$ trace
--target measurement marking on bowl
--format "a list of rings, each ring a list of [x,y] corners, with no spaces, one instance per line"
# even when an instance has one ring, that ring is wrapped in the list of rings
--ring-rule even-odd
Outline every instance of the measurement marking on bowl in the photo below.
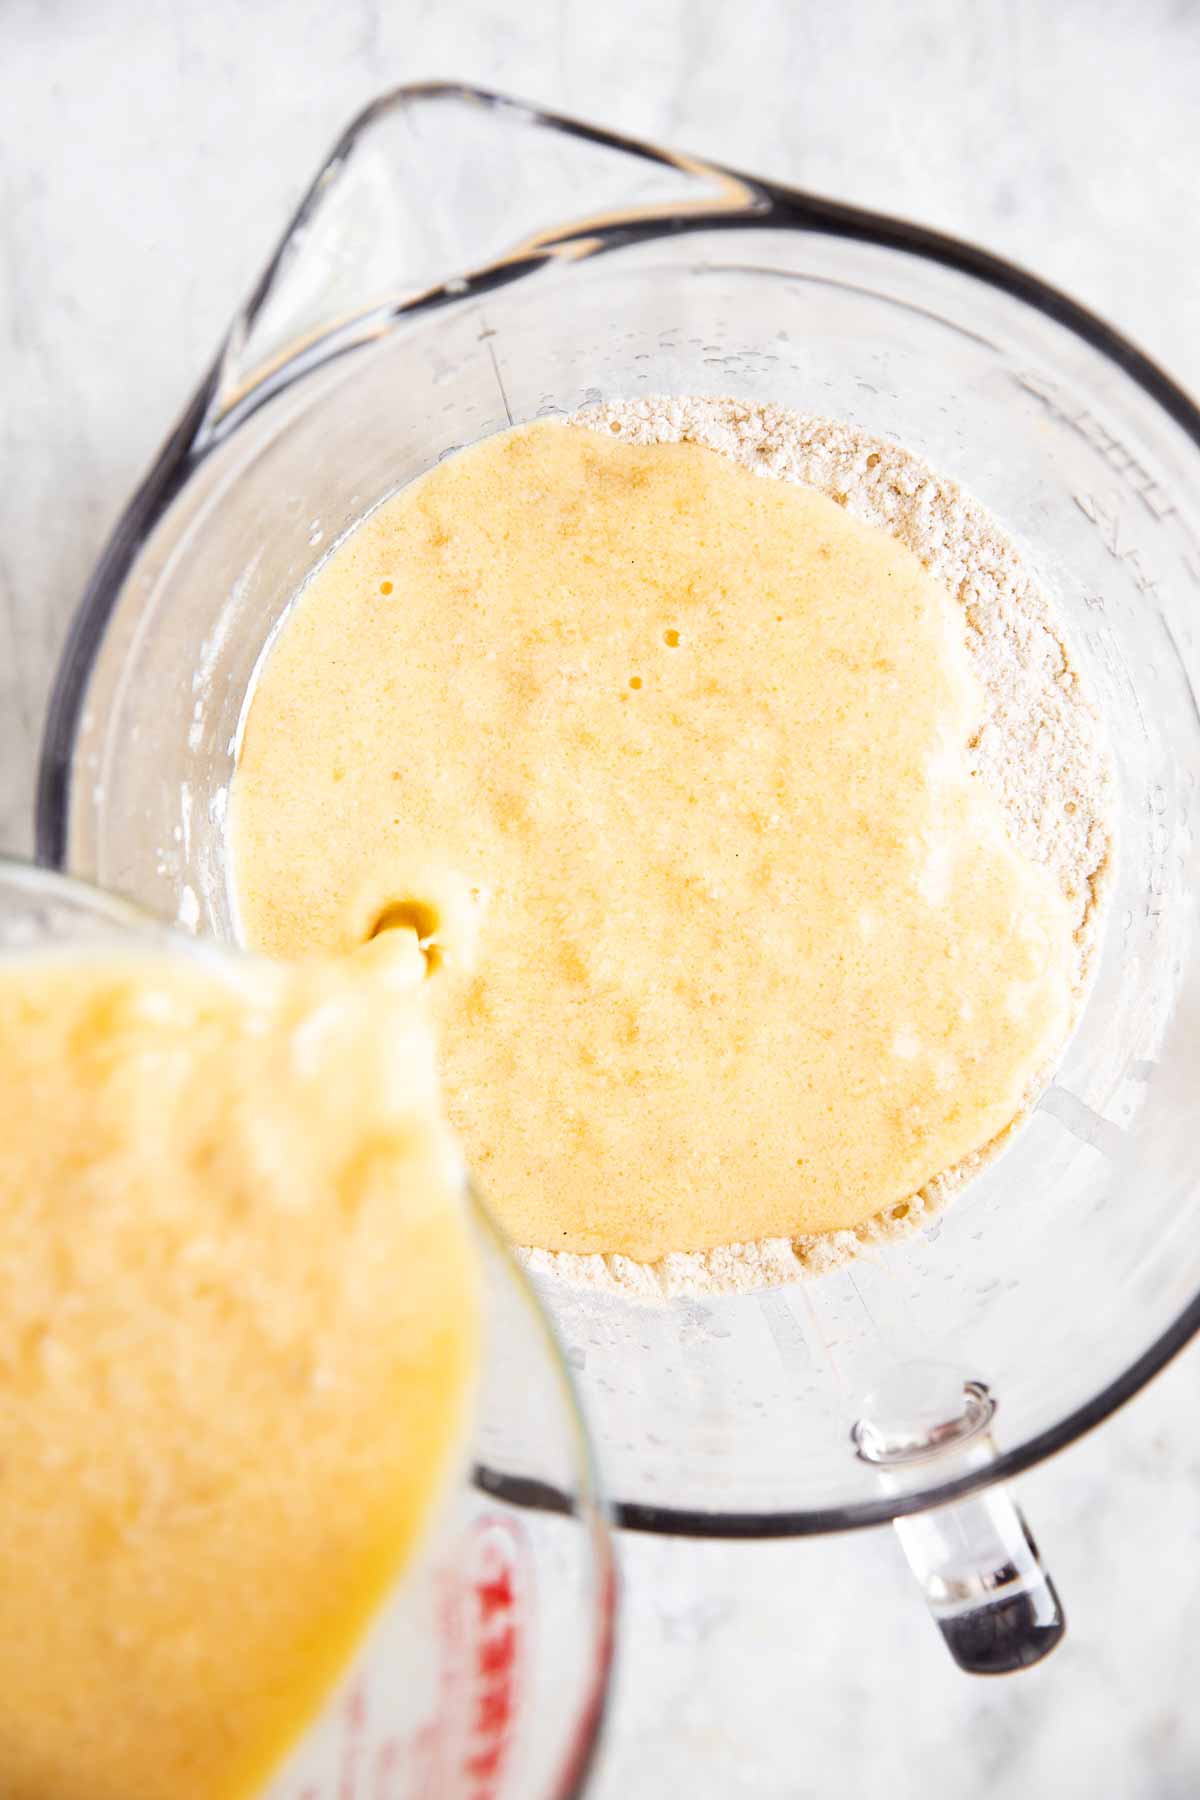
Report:
[[[486,346],[505,411],[509,428],[515,423],[499,366],[497,355],[492,340],[496,334],[492,331],[486,330],[480,333],[480,340],[486,340]]]
[[[1101,628],[1093,635],[1089,633],[1089,642],[1102,658],[1115,683],[1124,688],[1137,719],[1144,740],[1149,741],[1147,723],[1139,692],[1121,650],[1115,633],[1106,626]]]
[[[1114,560],[1125,563],[1129,567],[1139,592],[1158,597],[1159,579],[1148,567],[1142,551],[1128,540],[1128,521],[1122,516],[1119,497],[1114,494],[1107,499],[1088,493],[1073,493],[1072,498],[1085,517],[1096,526],[1105,547]]]
[[[774,1344],[784,1371],[793,1376],[805,1374],[812,1368],[815,1361],[811,1344],[801,1324],[797,1319],[782,1294],[767,1289],[757,1296],[760,1313]],[[818,1322],[814,1321],[823,1348],[828,1354],[831,1348],[825,1341]]]
[[[1081,1142],[1114,1159],[1121,1153],[1125,1143],[1125,1134],[1122,1127],[1106,1119],[1078,1096],[1054,1082],[1041,1096],[1038,1109],[1051,1115]]]
[[[1065,389],[1037,374],[1017,370],[1012,376],[1018,386],[1042,401],[1052,415],[1070,427],[1101,455],[1113,470],[1139,498],[1155,520],[1160,521],[1177,514],[1175,502],[1154,475],[1147,470],[1127,444]]]
[[[1168,640],[1175,660],[1176,667],[1183,681],[1193,715],[1200,725],[1200,701],[1191,685],[1187,675],[1187,667],[1181,647],[1169,620],[1164,612],[1160,620],[1164,633]],[[1196,574],[1196,582],[1200,586],[1200,574]]]

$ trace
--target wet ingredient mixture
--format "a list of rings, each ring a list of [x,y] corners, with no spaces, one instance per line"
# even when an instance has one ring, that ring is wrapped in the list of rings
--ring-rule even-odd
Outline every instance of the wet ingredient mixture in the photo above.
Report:
[[[455,1160],[438,1113],[429,1036],[413,1000],[358,972],[244,968],[236,979],[177,954],[0,959],[0,1310],[5,1321],[0,1377],[0,1536],[6,1551],[0,1603],[0,1790],[8,1800],[236,1800],[254,1794],[326,1697],[383,1595],[409,1560],[461,1445],[473,1382],[479,1328],[476,1273]]]
[[[304,958],[348,951],[387,919],[419,920],[430,947],[448,1107],[485,1194],[516,1242],[556,1254],[647,1266],[745,1243],[814,1241],[864,1228],[975,1157],[1017,1118],[1069,1032],[1079,982],[1078,910],[1051,869],[1028,853],[976,761],[988,714],[957,599],[898,538],[811,487],[760,478],[698,441],[635,442],[617,411],[593,429],[548,422],[498,435],[447,461],[373,513],[310,579],[262,666],[246,719],[232,808],[232,864],[245,937],[274,956]]]

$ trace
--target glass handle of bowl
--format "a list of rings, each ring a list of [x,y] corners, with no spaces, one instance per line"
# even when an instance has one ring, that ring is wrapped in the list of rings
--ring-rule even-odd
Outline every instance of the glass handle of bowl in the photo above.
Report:
[[[968,1673],[989,1675],[1015,1672],[1037,1663],[1055,1647],[1065,1634],[1065,1618],[1052,1580],[1042,1566],[1037,1547],[1019,1507],[1003,1487],[991,1487],[954,1504],[897,1518],[894,1525],[907,1559],[922,1588],[931,1613],[956,1664]]]
[[[1062,1606],[1021,1510],[1003,1484],[972,1486],[959,1498],[931,1508],[897,1512],[893,1526],[933,1618],[956,1664],[968,1673],[986,1675],[1010,1673],[1036,1665],[1063,1639],[1066,1627]],[[883,1488],[898,1500],[936,1479],[938,1485],[970,1482],[993,1463],[997,1452],[990,1428],[996,1405],[984,1383],[971,1381],[961,1385],[961,1409],[939,1406],[921,1416],[899,1414],[885,1405],[874,1405],[854,1426],[853,1437],[859,1456],[877,1468]]]
[[[752,184],[691,158],[603,135],[499,95],[451,84],[425,83],[398,89],[376,100],[351,124],[325,161],[229,332],[208,383],[208,402],[196,443],[199,448],[227,433],[268,398],[346,351],[396,328],[407,314],[477,295],[482,308],[489,291],[539,265],[573,262],[646,229],[657,217],[696,218],[766,212],[771,202]]]

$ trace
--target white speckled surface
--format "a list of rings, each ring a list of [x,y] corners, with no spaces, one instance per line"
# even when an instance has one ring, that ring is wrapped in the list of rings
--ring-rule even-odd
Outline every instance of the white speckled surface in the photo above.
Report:
[[[1200,388],[1200,243],[1194,227],[1200,140],[1200,8],[1186,0],[1024,0],[809,7],[762,0],[504,6],[484,0],[208,1],[122,1],[5,0],[0,30],[0,845],[28,848],[32,775],[44,696],[68,617],[107,528],[182,402],[319,157],[354,110],[385,85],[435,75],[479,80],[596,120],[967,235],[1032,266],[1109,317],[1195,390]],[[1068,1643],[1035,1673],[1001,1682],[970,1681],[951,1667],[888,1531],[796,1544],[734,1548],[628,1538],[622,1669],[596,1791],[605,1800],[775,1800],[944,1795],[953,1800],[1193,1800],[1200,1792],[1200,1656],[1200,1351],[1193,1348],[1115,1420],[1018,1485],[1072,1618]]]

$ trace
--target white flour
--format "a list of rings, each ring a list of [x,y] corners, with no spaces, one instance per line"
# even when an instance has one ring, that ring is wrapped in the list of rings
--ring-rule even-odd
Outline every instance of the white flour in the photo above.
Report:
[[[709,447],[754,473],[817,488],[866,524],[884,528],[913,552],[959,601],[965,616],[968,649],[985,694],[986,720],[971,748],[975,769],[1001,804],[1021,851],[1053,873],[1076,916],[1075,998],[1081,1002],[1097,937],[1112,840],[1108,821],[1110,769],[1098,716],[1083,691],[1051,610],[1012,546],[980,505],[902,446],[844,423],[784,409],[710,397],[652,397],[587,407],[568,422],[621,436],[632,444],[691,441]],[[594,1286],[657,1297],[757,1288],[823,1272],[853,1256],[866,1244],[917,1227],[999,1149],[1005,1135],[936,1179],[909,1200],[855,1229],[813,1236],[729,1244],[643,1263],[618,1255],[577,1255],[530,1249],[521,1253],[529,1269]],[[1026,1100],[1031,1105],[1044,1083],[1037,1082]]]

